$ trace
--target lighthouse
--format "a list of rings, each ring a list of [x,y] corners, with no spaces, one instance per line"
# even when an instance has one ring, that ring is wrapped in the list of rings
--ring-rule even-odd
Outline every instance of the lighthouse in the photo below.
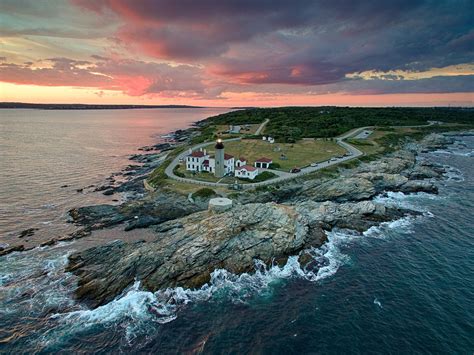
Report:
[[[224,147],[223,143],[221,139],[218,139],[216,144],[215,147],[215,176],[219,178],[223,177],[225,175],[224,154]]]

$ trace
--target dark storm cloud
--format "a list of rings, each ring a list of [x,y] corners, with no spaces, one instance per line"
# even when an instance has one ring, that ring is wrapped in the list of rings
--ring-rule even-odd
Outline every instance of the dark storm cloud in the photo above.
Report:
[[[237,83],[258,84],[273,83],[311,85],[342,81],[348,73],[370,70],[386,71],[395,69],[422,70],[473,61],[473,6],[474,2],[469,0],[431,1],[427,0],[361,1],[336,0],[308,1],[246,1],[199,1],[109,0],[101,2],[99,7],[95,1],[76,0],[75,3],[98,12],[112,12],[119,15],[125,23],[116,35],[124,42],[154,57],[180,61],[205,63],[209,71],[224,76]]]

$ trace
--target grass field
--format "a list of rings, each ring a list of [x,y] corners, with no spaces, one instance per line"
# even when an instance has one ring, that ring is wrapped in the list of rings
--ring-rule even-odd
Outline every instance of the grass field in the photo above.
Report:
[[[273,144],[260,140],[245,140],[225,143],[225,152],[229,154],[233,155],[237,158],[242,156],[246,158],[248,163],[252,165],[259,158],[264,157],[271,158],[274,163],[278,163],[281,167],[279,170],[287,171],[295,167],[303,167],[315,162],[323,161],[335,156],[344,154],[346,151],[333,141],[308,139],[310,140],[302,140],[296,143],[277,143]],[[283,154],[288,159],[281,159]]]

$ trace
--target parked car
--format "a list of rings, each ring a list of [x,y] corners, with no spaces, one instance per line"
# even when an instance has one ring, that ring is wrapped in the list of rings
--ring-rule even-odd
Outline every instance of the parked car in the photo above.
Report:
[[[294,168],[290,170],[290,173],[297,173],[301,172],[301,169],[297,168]]]
[[[311,163],[310,166],[313,167],[317,167],[318,165],[318,163]]]

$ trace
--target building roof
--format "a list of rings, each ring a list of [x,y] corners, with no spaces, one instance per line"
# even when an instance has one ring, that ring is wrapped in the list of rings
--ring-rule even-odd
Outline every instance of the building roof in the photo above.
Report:
[[[209,166],[209,160],[204,160],[203,165],[205,166]]]
[[[235,156],[231,155],[225,153],[224,155],[224,159],[227,160],[232,159],[230,158],[235,158],[233,157]]]
[[[207,154],[204,154],[204,152],[200,151],[194,151],[188,156],[195,157],[203,157]]]
[[[238,161],[242,161],[242,162],[246,161],[246,158],[242,157],[240,157],[239,156]]]
[[[236,169],[239,170],[254,171],[258,169],[250,165],[245,165],[243,166],[242,166]]]
[[[257,159],[256,162],[268,163],[272,163],[272,159],[264,157]]]

